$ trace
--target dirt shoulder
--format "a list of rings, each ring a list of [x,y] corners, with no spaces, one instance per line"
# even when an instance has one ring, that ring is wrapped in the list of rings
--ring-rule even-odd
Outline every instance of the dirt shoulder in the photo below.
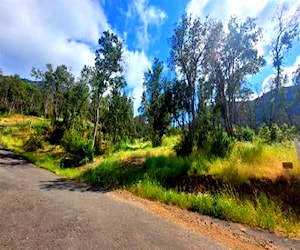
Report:
[[[248,226],[236,223],[229,222],[201,215],[197,213],[191,212],[172,206],[153,201],[147,200],[136,196],[129,192],[121,190],[110,192],[109,195],[114,198],[124,202],[132,204],[149,211],[157,215],[178,225],[189,229],[196,233],[210,238],[224,246],[230,249],[300,249],[300,241],[283,237],[260,229],[252,228]]]

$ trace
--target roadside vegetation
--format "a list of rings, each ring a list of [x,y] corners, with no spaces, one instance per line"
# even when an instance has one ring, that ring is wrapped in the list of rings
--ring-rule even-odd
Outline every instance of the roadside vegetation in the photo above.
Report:
[[[180,141],[180,135],[163,136],[161,147],[152,147],[151,141],[145,141],[137,140],[133,143],[123,143],[122,149],[115,152],[108,152],[94,158],[92,163],[84,164],[80,167],[63,166],[62,161],[68,153],[68,149],[62,145],[54,145],[47,141],[47,135],[40,131],[50,126],[50,120],[23,116],[13,116],[0,119],[0,123],[4,125],[1,129],[0,141],[2,145],[22,155],[30,161],[57,174],[76,181],[85,182],[96,187],[112,190],[122,188],[130,191],[139,196],[164,203],[178,206],[185,209],[227,220],[242,223],[280,233],[292,237],[299,237],[300,233],[299,208],[300,196],[298,192],[300,185],[300,169],[294,144],[287,138],[280,142],[266,143],[254,134],[253,142],[245,141],[235,141],[230,154],[223,157],[216,156],[208,150],[196,151],[187,156],[176,156],[175,148]],[[293,162],[294,168],[286,172],[282,167],[283,160]]]
[[[253,91],[246,79],[259,72],[266,60],[257,52],[258,44],[263,35],[254,18],[249,18],[244,22],[233,16],[227,24],[209,17],[204,20],[185,16],[176,24],[173,35],[169,38],[170,52],[170,72],[166,74],[165,63],[158,58],[154,58],[152,66],[145,74],[139,114],[134,116],[133,99],[129,94],[123,71],[124,61],[123,53],[124,45],[117,35],[105,30],[100,38],[94,66],[85,66],[77,79],[65,65],[54,66],[47,64],[44,71],[33,67],[32,75],[37,80],[31,81],[15,76],[5,76],[0,72],[0,142],[3,146],[16,152],[37,165],[62,176],[107,190],[123,188],[143,197],[223,219],[246,224],[281,233],[291,237],[300,237],[300,168],[293,140],[299,136],[300,65],[294,73],[292,93],[287,94],[284,84],[287,79],[283,72],[284,58],[299,37],[299,9],[291,16],[286,5],[282,5],[274,17],[276,38],[271,44],[271,48],[276,76],[271,81],[272,90],[255,101],[249,101]],[[283,169],[282,162],[293,162],[293,168],[289,170]]]

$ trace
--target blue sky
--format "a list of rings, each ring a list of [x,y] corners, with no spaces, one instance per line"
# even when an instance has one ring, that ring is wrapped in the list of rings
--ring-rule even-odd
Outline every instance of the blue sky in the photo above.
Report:
[[[274,34],[271,18],[281,0],[160,0],[33,0],[0,0],[0,67],[5,74],[18,74],[24,77],[30,77],[30,71],[33,66],[44,70],[46,62],[54,65],[63,64],[68,66],[77,77],[84,64],[90,65],[94,64],[94,51],[97,46],[97,41],[103,31],[109,29],[118,34],[120,38],[124,40],[124,74],[132,95],[135,99],[135,110],[139,107],[144,72],[151,67],[152,57],[157,56],[166,63],[170,52],[167,40],[172,34],[175,24],[183,14],[187,13],[196,16],[204,17],[208,15],[222,20],[226,22],[232,14],[244,19],[248,16],[257,18],[258,25],[263,28],[264,38],[259,45],[259,50],[261,54],[265,55],[269,63],[255,76],[249,79],[253,89],[258,95],[267,89],[268,80],[274,71],[270,66],[271,62],[268,51],[268,46]],[[286,72],[290,76],[300,62],[300,47],[299,42],[295,42],[294,46],[285,59],[286,63]],[[300,5],[300,0],[287,0],[292,10]]]

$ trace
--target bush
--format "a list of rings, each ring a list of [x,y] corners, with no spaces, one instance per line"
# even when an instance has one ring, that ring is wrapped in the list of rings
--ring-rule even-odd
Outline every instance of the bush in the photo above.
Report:
[[[145,170],[150,178],[154,179],[161,183],[162,185],[174,183],[178,177],[187,174],[188,171],[191,167],[191,162],[187,158],[175,157],[157,156],[159,157],[147,157],[145,162],[144,165]]]
[[[53,128],[52,126],[48,131],[48,133],[46,137],[47,141],[48,141],[53,145],[57,145],[61,143],[62,138],[64,134],[65,129],[61,126],[56,126]]]
[[[94,149],[92,143],[92,141],[82,137],[80,133],[76,130],[69,130],[65,132],[63,137],[61,141],[62,146],[69,155],[64,159],[70,159],[74,162],[73,166],[79,166],[87,163],[92,161],[94,156]]]
[[[222,129],[218,129],[216,130],[215,130],[211,137],[211,143],[210,151],[212,155],[223,158],[230,155],[231,152],[233,148],[234,142],[233,144],[233,139],[230,137],[225,133],[224,133]]]
[[[33,136],[29,138],[24,145],[24,149],[29,152],[33,152],[38,150],[39,149],[43,148],[43,145],[42,140],[40,136]]]
[[[264,124],[263,124],[261,128],[260,127],[258,135],[261,141],[265,143],[271,143],[271,132],[269,128],[269,127]]]
[[[262,126],[259,131],[259,136],[262,142],[270,144],[273,143],[281,143],[287,140],[288,140],[292,139],[295,134],[296,130],[294,126],[290,127],[287,126],[289,125],[283,124],[282,129],[276,124],[273,124],[271,128],[270,128],[265,125]]]
[[[283,140],[290,140],[294,139],[296,132],[296,127],[294,126],[289,127],[288,125],[284,123],[282,127],[282,132]]]
[[[283,142],[284,138],[283,139],[283,134],[280,128],[277,124],[273,124],[270,131],[271,132],[270,135],[270,141],[273,142]]]
[[[184,156],[188,155],[192,153],[193,145],[193,141],[190,132],[186,132],[185,135],[183,135],[182,139],[174,148],[175,151],[178,156]]]
[[[239,141],[246,141],[253,142],[255,137],[255,131],[247,126],[246,127],[242,127],[238,128],[236,136]]]

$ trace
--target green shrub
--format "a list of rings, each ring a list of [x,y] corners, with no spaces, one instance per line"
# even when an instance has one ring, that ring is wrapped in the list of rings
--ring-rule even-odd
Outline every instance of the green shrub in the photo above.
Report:
[[[33,136],[31,137],[26,141],[24,145],[24,149],[29,152],[33,152],[38,150],[39,149],[43,148],[43,144],[42,140],[40,136]]]
[[[261,141],[265,143],[271,143],[271,132],[269,128],[269,127],[264,124],[263,124],[261,128],[259,130],[258,135]]]
[[[290,127],[287,126],[289,125],[283,124],[282,129],[275,123],[276,124],[273,124],[271,128],[270,128],[265,125],[262,126],[259,131],[259,136],[262,142],[270,144],[273,143],[280,143],[284,142],[293,138],[296,132],[296,130],[294,126]]]
[[[48,131],[48,132],[46,136],[46,140],[50,142],[51,144],[56,145],[60,144],[63,136],[64,136],[65,129],[61,126],[54,126],[56,127],[51,127]]]
[[[80,132],[76,130],[69,130],[64,133],[63,139],[62,137],[61,144],[62,146],[68,154],[68,156],[64,159],[70,159],[74,162],[73,166],[79,166],[92,161],[94,156],[94,149],[92,143],[92,141],[85,138],[81,136]]]
[[[191,170],[192,173],[203,174],[208,173],[209,169],[208,164],[208,160],[206,156],[200,154],[192,163]]]
[[[184,156],[188,155],[192,153],[193,145],[193,141],[190,132],[186,132],[184,136],[183,134],[181,141],[176,145],[175,145],[174,149],[177,155],[180,156]]]
[[[143,167],[128,168],[124,168],[117,163],[116,161],[106,160],[99,165],[95,168],[91,168],[84,172],[80,180],[85,181],[93,185],[97,185],[103,187],[107,189],[122,187],[127,186],[136,182],[143,179],[144,175]]]
[[[230,155],[234,145],[233,141],[234,140],[230,137],[225,133],[224,133],[222,129],[216,129],[212,134],[211,138],[211,142],[210,151],[212,155],[223,158]]]
[[[191,163],[189,159],[185,158],[177,157],[173,157],[160,156],[156,157],[147,157],[145,161],[144,166],[145,170],[149,177],[158,181],[163,185],[166,184],[174,183],[176,179],[180,176],[187,174],[188,171],[191,167]]]
[[[284,138],[283,139],[283,134],[279,126],[276,123],[272,125],[270,132],[271,132],[270,135],[270,141],[273,142],[283,142]]]
[[[282,134],[283,140],[290,140],[294,139],[296,132],[296,127],[294,126],[289,127],[288,125],[284,123],[282,126]]]
[[[246,127],[242,127],[238,128],[236,136],[239,141],[246,141],[253,142],[255,137],[255,131],[247,126]]]

